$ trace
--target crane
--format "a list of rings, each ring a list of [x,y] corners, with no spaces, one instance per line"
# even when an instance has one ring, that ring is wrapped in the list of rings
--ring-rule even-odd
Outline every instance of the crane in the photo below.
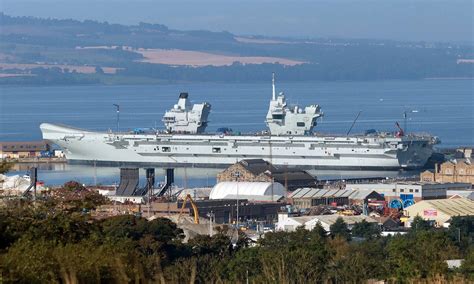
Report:
[[[193,210],[194,219],[194,223],[197,224],[199,224],[199,214],[198,209],[192,198],[190,194],[187,194],[183,201],[183,202],[178,219],[178,223],[181,218],[183,212],[187,202],[188,199],[190,203]]]
[[[395,123],[396,126],[399,130],[396,134],[397,137],[401,137],[405,135],[404,131],[400,126],[398,122]]]

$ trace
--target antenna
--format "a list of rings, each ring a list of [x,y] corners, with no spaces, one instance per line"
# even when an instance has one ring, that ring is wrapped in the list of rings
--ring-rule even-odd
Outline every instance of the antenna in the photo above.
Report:
[[[272,76],[272,100],[276,100],[275,84],[275,74],[273,71]]]
[[[119,132],[120,126],[119,128],[120,123],[119,125],[120,119],[120,105],[118,104],[113,104],[116,108],[117,117],[116,121],[117,127],[117,132]]]
[[[359,112],[353,122],[350,128],[346,134],[346,136],[348,136],[354,126],[360,115],[362,111],[359,111]]]

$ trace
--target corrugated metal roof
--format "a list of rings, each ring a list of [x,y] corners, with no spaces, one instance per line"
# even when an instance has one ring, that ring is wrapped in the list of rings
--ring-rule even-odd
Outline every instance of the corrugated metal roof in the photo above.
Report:
[[[339,189],[326,189],[306,188],[302,188],[295,190],[290,196],[290,198],[311,198],[315,199],[317,198],[338,197],[350,197],[354,192],[353,190]]]
[[[295,198],[300,198],[305,195],[305,194],[311,190],[311,188],[301,188],[296,190],[292,193],[291,193],[290,197]]]
[[[315,193],[316,191],[317,193],[318,189],[310,188],[306,188],[304,189],[306,190],[302,191],[301,198],[305,198],[312,197]]]
[[[375,190],[353,190],[353,191],[350,197],[352,198],[350,199],[355,199],[360,200],[364,199]]]
[[[335,195],[335,197],[349,197],[350,194],[348,190],[342,189],[338,191]]]
[[[474,215],[474,201],[464,198],[456,198],[452,199],[445,199],[425,200],[421,202],[426,202],[432,206],[436,209],[448,215],[453,216],[467,216]]]
[[[342,218],[346,224],[351,225],[360,222],[364,220],[371,223],[378,223],[378,221],[371,217],[363,215],[346,216],[335,214],[331,215],[328,215],[310,216],[313,217],[312,220],[316,219],[321,222],[331,225],[335,223],[338,218]]]
[[[336,189],[330,189],[332,190],[328,190],[324,195],[324,197],[332,197],[340,190]]]
[[[324,197],[324,196],[327,192],[327,190],[321,189],[316,192],[315,193],[313,196],[313,198],[319,198]]]

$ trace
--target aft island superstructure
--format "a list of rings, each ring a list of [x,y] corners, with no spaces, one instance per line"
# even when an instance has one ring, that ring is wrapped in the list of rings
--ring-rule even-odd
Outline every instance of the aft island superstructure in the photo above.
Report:
[[[44,138],[60,146],[65,152],[68,161],[78,163],[92,163],[112,165],[125,165],[130,164],[168,166],[221,167],[243,159],[265,159],[275,165],[313,169],[323,168],[334,169],[385,169],[418,168],[423,167],[433,152],[433,145],[439,142],[437,138],[429,135],[378,133],[368,135],[336,136],[314,135],[313,130],[317,123],[317,119],[323,115],[318,105],[288,107],[283,92],[276,96],[274,80],[273,91],[266,120],[269,131],[257,134],[235,135],[227,133],[211,134],[205,133],[211,106],[209,103],[196,104],[192,105],[189,101],[187,92],[180,94],[178,103],[164,115],[163,120],[167,132],[139,133],[94,132],[71,127],[44,123],[40,127]]]

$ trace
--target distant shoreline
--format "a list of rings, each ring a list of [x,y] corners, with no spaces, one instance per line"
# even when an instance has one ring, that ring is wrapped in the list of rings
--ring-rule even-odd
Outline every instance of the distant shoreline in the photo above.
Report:
[[[474,77],[427,77],[429,78],[424,78],[424,80],[474,80]]]
[[[152,85],[175,84],[197,84],[201,83],[222,84],[241,84],[264,83],[269,80],[250,80],[246,81],[234,80],[169,80],[139,77],[121,77],[111,80],[113,81],[87,82],[56,82],[52,83],[50,82],[46,83],[32,82],[17,82],[19,83],[6,82],[0,78],[0,87],[44,87],[67,86],[109,86],[132,85]],[[396,81],[421,81],[425,80],[434,81],[453,81],[460,80],[465,81],[474,80],[474,77],[426,77],[428,78],[404,79],[384,79],[376,80],[378,79],[368,80],[287,80],[281,79],[280,82],[289,83],[301,83],[324,82],[337,82],[341,83],[346,82],[373,82]]]

